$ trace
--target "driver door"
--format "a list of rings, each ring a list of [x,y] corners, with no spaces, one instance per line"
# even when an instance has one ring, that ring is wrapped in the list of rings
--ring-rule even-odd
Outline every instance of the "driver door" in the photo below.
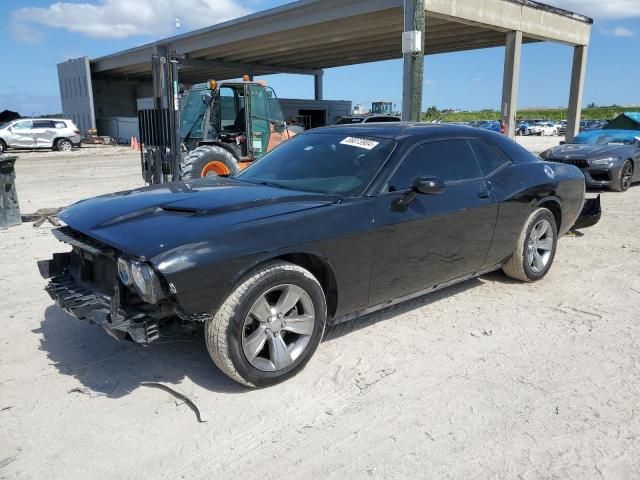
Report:
[[[480,270],[489,251],[497,219],[498,204],[492,194],[489,182],[483,178],[479,164],[467,140],[454,139],[419,143],[409,152],[376,199],[373,240],[374,252],[371,273],[370,306],[376,305],[472,274]],[[445,185],[444,191],[436,195],[418,194],[407,207],[397,208],[396,203],[410,189],[415,177],[438,177]]]

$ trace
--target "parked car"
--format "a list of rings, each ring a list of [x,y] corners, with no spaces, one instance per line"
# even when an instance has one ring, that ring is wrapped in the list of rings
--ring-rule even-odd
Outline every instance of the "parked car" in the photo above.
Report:
[[[587,187],[608,188],[612,190],[622,192],[628,190],[632,183],[640,181],[640,132],[627,130],[591,130],[580,133],[571,144],[564,144],[545,151],[540,156],[547,161],[574,165],[580,168],[585,177]]]
[[[397,122],[401,122],[401,118],[397,116],[393,115],[365,115],[361,116],[357,115],[353,116],[344,117],[340,118],[336,123],[336,125],[348,125],[366,123],[378,123]]]
[[[549,122],[539,122],[530,127],[529,131],[531,135],[546,136],[550,136],[557,135],[558,133],[557,129],[553,123]]]
[[[542,280],[552,266],[558,241],[578,220],[585,201],[584,176],[573,166],[543,162],[506,137],[480,129],[445,125],[396,123],[318,128],[296,135],[232,178],[212,177],[116,193],[78,202],[58,215],[66,225],[52,231],[58,239],[73,246],[71,252],[54,254],[53,259],[38,262],[43,277],[51,279],[46,289],[54,300],[71,315],[100,325],[114,337],[147,344],[160,338],[170,324],[192,329],[203,324],[207,346],[215,364],[234,381],[257,387],[277,383],[299,372],[317,348],[326,327],[498,269],[523,282]]]
[[[566,135],[567,125],[567,121],[565,120],[561,120],[563,121],[560,121],[557,127],[558,135],[562,136]]]
[[[55,149],[62,151],[71,151],[73,146],[79,147],[81,143],[81,132],[71,120],[63,119],[50,119],[37,118],[33,119],[21,119],[6,123],[0,129],[0,154],[9,148],[26,148],[30,149],[41,148]]]
[[[585,124],[587,125],[583,128],[583,132],[585,130],[598,130],[603,128],[607,125],[608,121],[604,120],[597,120],[593,121],[590,121]]]
[[[499,121],[484,121],[479,124],[478,127],[479,128],[491,131],[500,133],[501,129],[501,126]]]
[[[530,135],[530,126],[531,124],[527,121],[526,120],[518,122],[516,130],[516,134],[521,136],[525,136]]]

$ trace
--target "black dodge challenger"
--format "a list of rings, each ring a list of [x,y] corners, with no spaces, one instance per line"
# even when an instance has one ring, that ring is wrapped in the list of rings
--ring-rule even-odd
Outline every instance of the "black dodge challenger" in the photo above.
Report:
[[[54,254],[52,260],[38,262],[43,277],[52,279],[46,288],[53,299],[70,314],[102,326],[111,336],[146,344],[160,337],[171,322],[190,328],[203,324],[207,346],[215,364],[232,379],[249,386],[265,386],[284,380],[300,371],[316,350],[327,324],[334,324],[501,268],[509,276],[528,283],[545,277],[553,262],[558,239],[577,223],[587,226],[600,218],[597,204],[584,207],[592,217],[578,219],[585,203],[585,179],[576,166],[542,162],[503,135],[467,127],[397,123],[328,127],[297,135],[233,178],[213,177],[116,193],[82,201],[60,213],[64,226],[52,231],[58,239],[72,246],[71,252]]]
[[[577,166],[585,176],[587,187],[598,188],[608,188],[615,191],[622,192],[627,191],[634,182],[640,182],[640,132],[628,130],[613,130],[603,129],[583,132],[577,136],[571,144],[563,144],[543,152],[540,156],[547,161],[570,164]]]

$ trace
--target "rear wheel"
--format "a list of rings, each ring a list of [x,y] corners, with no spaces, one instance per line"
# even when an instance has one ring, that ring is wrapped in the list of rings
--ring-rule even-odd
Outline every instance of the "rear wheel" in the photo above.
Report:
[[[516,249],[512,257],[502,269],[507,276],[525,282],[532,282],[542,279],[548,272],[553,262],[557,246],[557,227],[555,218],[551,211],[545,208],[540,208],[531,213],[516,244]]]
[[[623,165],[620,171],[620,175],[616,182],[613,183],[611,188],[615,191],[622,192],[627,191],[630,187],[632,182],[633,172],[633,165],[631,161],[627,160]]]
[[[262,266],[247,275],[227,298],[214,316],[205,324],[205,336],[208,350],[215,364],[228,376],[238,382],[251,387],[262,387],[276,384],[298,373],[313,355],[323,335],[326,319],[326,302],[324,293],[316,278],[307,270],[292,263],[277,261]]]
[[[56,149],[59,151],[68,152],[72,151],[72,149],[73,145],[71,141],[67,139],[61,139],[57,141],[56,145]]]
[[[200,178],[208,176],[230,176],[236,174],[239,170],[238,163],[235,157],[229,151],[222,147],[214,145],[207,145],[198,147],[185,156],[181,165],[181,175],[183,179],[189,179]]]

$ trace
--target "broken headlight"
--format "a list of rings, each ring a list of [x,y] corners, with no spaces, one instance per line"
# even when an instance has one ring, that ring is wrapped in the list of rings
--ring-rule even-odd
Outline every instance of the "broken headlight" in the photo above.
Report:
[[[119,257],[118,262],[118,274],[121,282],[126,286],[132,288],[146,303],[154,304],[164,297],[161,285],[157,275],[151,266],[145,263],[133,261],[129,261]]]

